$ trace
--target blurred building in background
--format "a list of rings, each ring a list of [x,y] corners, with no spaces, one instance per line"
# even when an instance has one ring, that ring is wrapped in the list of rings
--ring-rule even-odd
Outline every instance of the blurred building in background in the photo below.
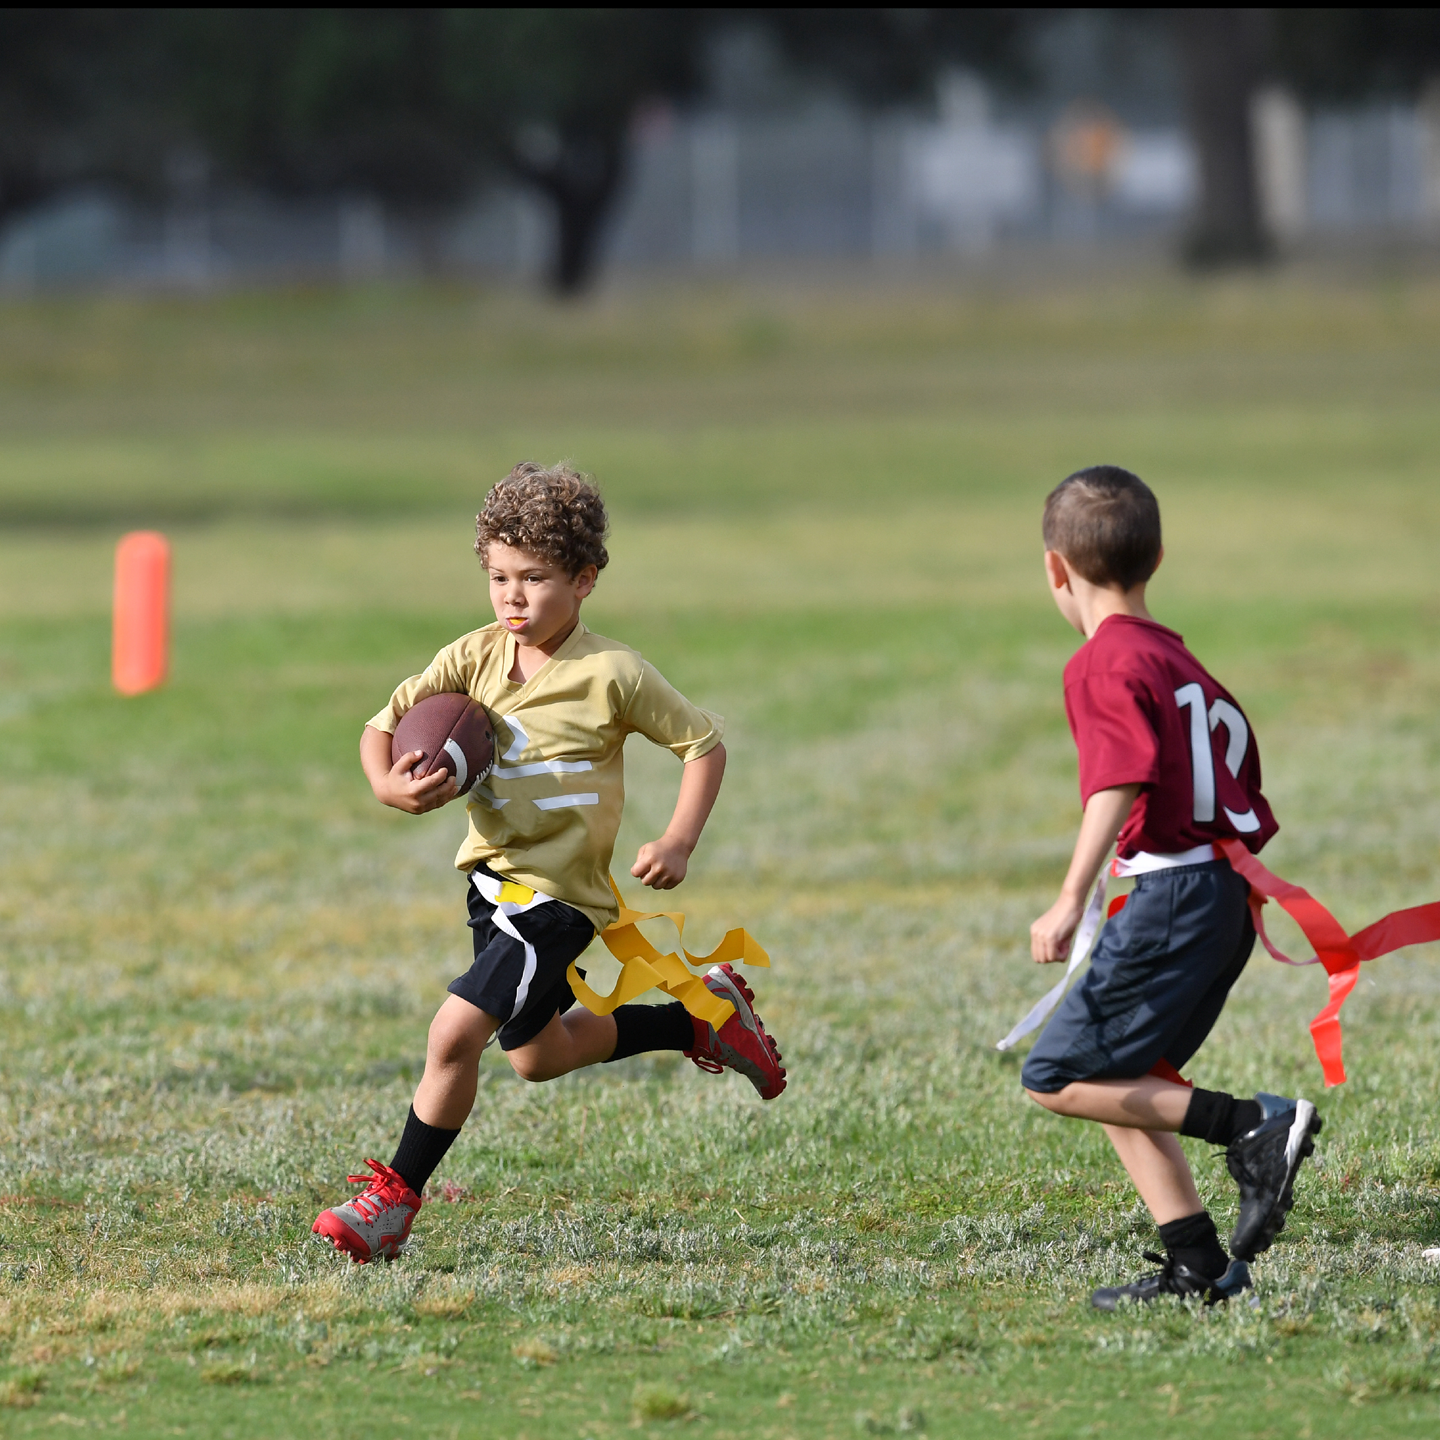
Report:
[[[1198,165],[1180,110],[1172,57],[1153,40],[1124,56],[1104,52],[1089,12],[1074,12],[1042,45],[1039,83],[1021,98],[998,94],[972,73],[950,73],[932,109],[875,113],[803,84],[743,31],[718,49],[705,101],[687,110],[656,104],[635,119],[627,183],[605,239],[605,264],[618,271],[716,272],[783,262],[838,261],[894,266],[936,256],[979,257],[1008,247],[1085,249],[1180,234],[1196,196]],[[366,194],[290,203],[213,185],[200,156],[178,156],[173,163],[166,206],[144,209],[95,188],[66,194],[15,219],[0,235],[0,288],[12,293],[40,288],[101,285],[194,288],[292,281],[360,282],[437,271],[498,279],[540,275],[552,250],[551,216],[534,191],[500,185],[445,221],[417,228]],[[1335,238],[1440,240],[1440,89],[1419,100],[1308,110],[1282,88],[1257,92],[1251,118],[1261,206],[1269,233],[1286,247]]]

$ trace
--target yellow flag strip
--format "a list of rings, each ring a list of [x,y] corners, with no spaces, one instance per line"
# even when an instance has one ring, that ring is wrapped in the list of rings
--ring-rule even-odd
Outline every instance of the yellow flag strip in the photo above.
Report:
[[[719,1028],[730,1016],[735,1007],[714,995],[684,962],[700,968],[728,960],[768,968],[769,955],[743,927],[728,931],[713,953],[697,957],[683,947],[684,914],[680,912],[638,912],[627,908],[612,878],[609,883],[619,905],[619,916],[599,937],[623,969],[612,993],[603,997],[581,978],[573,961],[566,975],[577,998],[594,1014],[606,1015],[654,987],[682,1002],[689,1013]],[[663,918],[673,922],[681,942],[680,953],[658,951],[638,929],[638,922]]]

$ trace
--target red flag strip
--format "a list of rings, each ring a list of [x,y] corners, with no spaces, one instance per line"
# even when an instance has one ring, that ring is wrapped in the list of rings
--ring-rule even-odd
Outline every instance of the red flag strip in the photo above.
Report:
[[[1271,873],[1237,838],[1218,841],[1216,845],[1251,888],[1250,903],[1258,936],[1274,959],[1289,964],[1322,963],[1329,977],[1329,1002],[1309,1025],[1327,1088],[1346,1081],[1342,1052],[1342,1036],[1339,1012],[1357,981],[1360,964],[1406,946],[1440,940],[1440,901],[1393,912],[1353,935],[1349,935],[1330,912],[1307,891]],[[1275,899],[1297,923],[1317,953],[1313,959],[1295,961],[1278,950],[1270,941],[1263,926],[1262,907],[1268,899]]]

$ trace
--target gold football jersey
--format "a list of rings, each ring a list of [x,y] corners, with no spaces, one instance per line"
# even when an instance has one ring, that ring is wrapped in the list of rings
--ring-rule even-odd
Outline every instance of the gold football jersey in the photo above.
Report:
[[[578,625],[542,669],[524,684],[508,679],[515,660],[515,639],[497,622],[462,637],[440,651],[424,672],[401,683],[383,710],[367,723],[392,735],[402,715],[420,700],[437,693],[467,693],[488,711],[496,732],[496,760],[491,775],[468,798],[468,832],[455,865],[466,872],[482,861],[499,875],[555,897],[583,912],[600,931],[619,913],[607,878],[624,803],[623,745],[628,734],[638,733],[687,761],[703,756],[722,740],[724,719],[692,704],[635,651]]]

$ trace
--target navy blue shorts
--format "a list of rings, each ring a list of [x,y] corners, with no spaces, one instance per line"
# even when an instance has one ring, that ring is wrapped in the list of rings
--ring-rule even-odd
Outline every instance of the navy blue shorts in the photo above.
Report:
[[[474,962],[468,972],[449,983],[448,991],[502,1021],[496,1033],[501,1049],[508,1052],[532,1041],[555,1017],[575,1006],[576,998],[567,977],[568,967],[593,942],[596,932],[590,919],[564,902],[552,901],[509,919],[522,938],[518,941],[495,924],[495,907],[480,894],[468,873],[466,877]],[[481,869],[496,878],[495,873],[482,865]],[[576,967],[582,979],[586,971]]]
[[[1162,1059],[1179,1070],[1189,1061],[1213,1028],[1230,990],[1248,961],[1256,937],[1248,905],[1248,885],[1225,861],[1213,861],[1140,875],[1124,909],[1103,927],[1087,971],[1066,996],[1023,1063],[1022,1084],[1029,1090],[1052,1094],[1079,1080],[1136,1078],[1145,1075]]]

